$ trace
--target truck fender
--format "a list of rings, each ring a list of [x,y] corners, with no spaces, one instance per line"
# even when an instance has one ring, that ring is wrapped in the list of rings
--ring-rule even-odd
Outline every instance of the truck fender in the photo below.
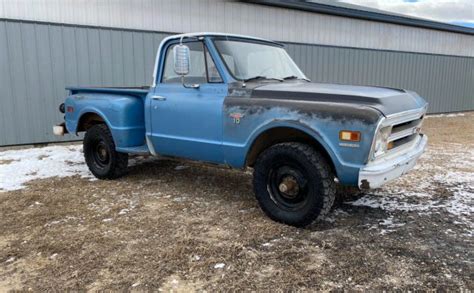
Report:
[[[274,144],[273,142],[269,145],[258,145],[263,136],[267,133],[271,133],[274,130],[286,129],[290,131],[293,130],[300,134],[304,134],[306,138],[311,139],[310,143],[320,150],[333,167],[333,171],[337,174],[337,170],[340,165],[340,160],[337,154],[333,150],[330,143],[326,141],[319,131],[316,129],[298,121],[273,121],[264,125],[253,131],[248,140],[245,150],[246,155],[245,162],[246,165],[252,165],[259,153],[272,144]]]
[[[85,107],[87,108],[83,108],[79,114],[78,117],[76,124],[73,126],[74,128],[73,132],[77,135],[78,135],[78,129],[80,125],[81,121],[84,117],[85,116],[89,114],[94,114],[100,117],[107,126],[108,128],[112,130],[112,126],[106,117],[100,110],[93,108]]]

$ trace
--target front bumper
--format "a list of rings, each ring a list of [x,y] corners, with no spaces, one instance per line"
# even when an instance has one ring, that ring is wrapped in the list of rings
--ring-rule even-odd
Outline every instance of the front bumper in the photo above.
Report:
[[[418,141],[411,149],[390,159],[375,163],[372,163],[365,166],[359,171],[358,185],[360,189],[368,189],[377,188],[386,183],[401,176],[411,170],[415,165],[418,159],[423,153],[427,144],[427,135],[420,134]]]

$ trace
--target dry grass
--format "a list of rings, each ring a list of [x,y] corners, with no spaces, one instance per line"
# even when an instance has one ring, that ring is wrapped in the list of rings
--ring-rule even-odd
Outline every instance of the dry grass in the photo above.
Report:
[[[425,215],[414,212],[391,212],[381,209],[343,205],[337,208],[328,221],[317,223],[305,229],[299,229],[272,222],[260,211],[253,196],[250,173],[188,163],[188,168],[175,170],[184,163],[167,160],[157,160],[132,167],[127,177],[114,181],[90,181],[76,177],[57,179],[38,180],[22,190],[0,193],[0,291],[31,288],[35,291],[94,290],[153,290],[160,289],[187,292],[195,290],[219,291],[238,290],[279,290],[386,289],[473,289],[472,274],[472,239],[464,235],[451,218],[439,213]],[[430,137],[430,146],[439,147],[454,141],[474,148],[474,114],[461,117],[427,119],[424,128]],[[381,233],[379,223],[390,216],[406,223],[403,227],[387,234]],[[222,269],[213,267],[219,263],[226,264]],[[420,171],[417,176],[431,176]],[[449,228],[453,233],[442,233]]]

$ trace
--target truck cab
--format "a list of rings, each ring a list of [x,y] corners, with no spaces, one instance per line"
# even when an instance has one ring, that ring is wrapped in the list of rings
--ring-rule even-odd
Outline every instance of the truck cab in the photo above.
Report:
[[[351,186],[361,189],[375,188],[408,172],[425,149],[427,138],[420,131],[427,108],[427,102],[414,92],[390,88],[312,83],[296,65],[280,43],[246,36],[214,33],[194,33],[171,36],[163,40],[157,52],[151,86],[138,88],[110,88],[72,87],[61,109],[65,114],[65,123],[54,127],[57,134],[86,132],[84,139],[85,159],[92,173],[100,179],[113,179],[126,174],[128,154],[147,154],[196,160],[241,169],[248,167],[254,168],[254,192],[264,212],[275,220],[295,226],[304,226],[327,214],[334,201],[337,185]]]

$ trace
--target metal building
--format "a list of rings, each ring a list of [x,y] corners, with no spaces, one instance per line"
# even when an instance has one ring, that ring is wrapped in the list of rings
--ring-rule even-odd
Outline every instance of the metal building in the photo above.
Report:
[[[167,35],[173,33],[208,31],[244,34],[271,39],[285,43],[288,51],[306,74],[312,81],[387,86],[414,90],[429,101],[431,113],[474,110],[474,29],[467,28],[342,4],[335,4],[325,0],[311,1],[287,1],[273,0],[251,1],[209,0],[61,0],[0,0],[0,146],[58,141],[52,134],[51,126],[62,119],[57,107],[67,93],[63,87],[70,85],[134,86],[151,84],[154,56],[161,40]]]

